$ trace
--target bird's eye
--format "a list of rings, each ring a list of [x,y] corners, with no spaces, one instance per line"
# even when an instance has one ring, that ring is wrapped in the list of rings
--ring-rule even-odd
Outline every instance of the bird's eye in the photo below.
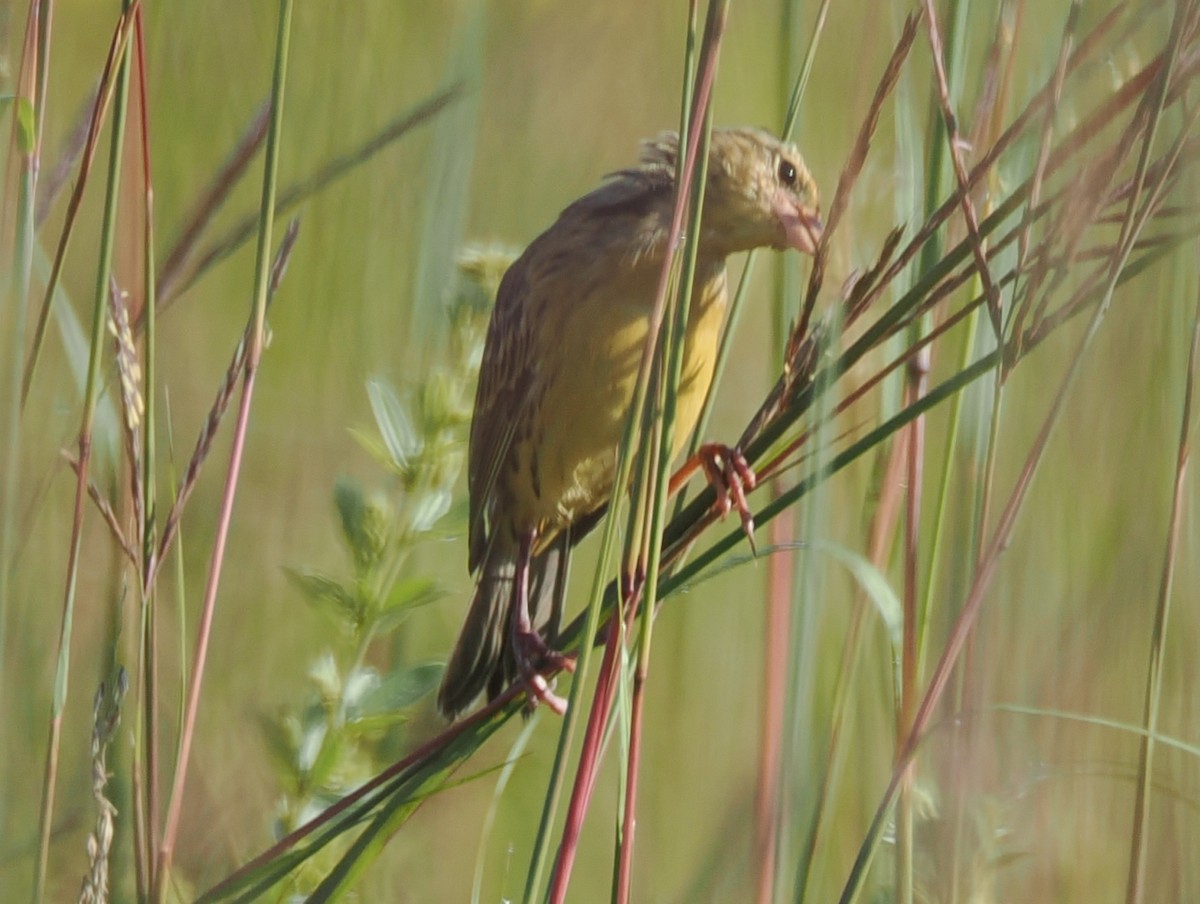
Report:
[[[778,179],[785,185],[789,187],[794,187],[796,183],[797,173],[795,166],[786,159],[781,159],[778,166]]]

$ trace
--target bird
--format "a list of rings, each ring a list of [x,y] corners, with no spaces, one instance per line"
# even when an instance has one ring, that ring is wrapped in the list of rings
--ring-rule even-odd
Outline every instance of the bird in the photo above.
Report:
[[[612,494],[618,449],[628,418],[667,246],[674,205],[679,135],[668,131],[642,143],[639,163],[609,175],[599,186],[567,206],[509,267],[500,283],[484,343],[468,448],[469,538],[468,571],[477,578],[466,617],[441,682],[436,705],[452,721],[485,692],[491,701],[518,680],[525,684],[530,706],[542,701],[561,712],[563,705],[541,676],[546,667],[571,665],[553,646],[560,620],[570,548],[602,517]],[[822,232],[816,184],[796,147],[759,128],[720,128],[712,129],[692,297],[685,332],[684,359],[677,400],[674,458],[694,427],[712,379],[727,299],[726,261],[729,255],[764,247],[815,255]],[[753,477],[737,450],[713,445],[703,468],[711,482],[720,480],[722,467],[734,484]]]

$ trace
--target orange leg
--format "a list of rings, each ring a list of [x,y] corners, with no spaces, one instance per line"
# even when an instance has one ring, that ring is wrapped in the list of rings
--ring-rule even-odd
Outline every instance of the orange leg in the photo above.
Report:
[[[745,492],[754,489],[757,482],[756,477],[740,450],[722,444],[710,443],[701,446],[695,455],[688,459],[672,478],[668,488],[671,494],[677,493],[696,470],[701,469],[717,496],[715,507],[720,517],[724,517],[733,508],[737,509],[751,548],[755,549],[753,516],[746,499]]]

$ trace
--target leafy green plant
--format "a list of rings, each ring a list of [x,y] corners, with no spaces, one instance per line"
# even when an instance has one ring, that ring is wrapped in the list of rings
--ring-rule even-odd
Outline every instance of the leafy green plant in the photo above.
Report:
[[[437,686],[443,665],[397,661],[378,666],[369,660],[371,651],[383,649],[414,611],[439,599],[444,593],[435,580],[420,574],[412,556],[424,542],[444,535],[460,473],[484,333],[498,281],[513,255],[499,248],[468,248],[460,258],[458,292],[447,310],[448,328],[442,356],[421,379],[400,393],[389,382],[376,378],[367,384],[376,430],[354,434],[385,472],[380,488],[368,490],[351,478],[338,479],[333,494],[341,538],[349,561],[346,575],[336,576],[305,568],[289,568],[287,574],[301,596],[334,625],[336,643],[319,654],[307,671],[311,691],[302,705],[264,723],[283,790],[276,827],[281,838],[345,797],[385,767],[389,752],[401,747],[411,708]],[[292,893],[309,894],[344,851],[344,845],[332,845],[297,871],[286,884]]]

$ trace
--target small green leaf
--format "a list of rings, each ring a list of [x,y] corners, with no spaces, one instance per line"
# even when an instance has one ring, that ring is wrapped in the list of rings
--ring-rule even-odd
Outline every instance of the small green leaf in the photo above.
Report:
[[[392,514],[390,504],[382,494],[367,495],[358,482],[344,475],[336,481],[334,491],[335,503],[340,516],[343,535],[351,551],[360,577],[374,569],[382,561],[390,541]]]
[[[311,767],[306,770],[310,784],[319,787],[330,787],[333,783],[333,777],[339,766],[344,740],[343,736],[335,731],[318,733],[313,731],[313,740],[316,745],[315,757],[311,760]]]
[[[358,717],[346,722],[345,731],[357,738],[373,736],[377,737],[382,735],[395,726],[412,721],[412,717],[407,713],[398,711]]]
[[[340,518],[344,537],[353,550],[356,546],[363,530],[367,501],[363,490],[358,482],[351,477],[341,476],[336,479],[334,490],[334,499]]]
[[[413,502],[409,514],[411,530],[422,533],[428,531],[449,511],[452,499],[452,493],[445,488],[429,491]]]
[[[442,369],[433,372],[425,382],[421,398],[425,422],[435,429],[440,429],[455,423],[455,414],[462,406],[456,402],[456,382]]]
[[[392,466],[401,471],[406,468],[409,460],[421,451],[422,442],[415,432],[406,407],[389,384],[379,379],[372,379],[367,382],[368,395],[380,434],[392,460]]]
[[[275,719],[264,714],[258,719],[269,757],[275,762],[278,772],[284,775],[290,774],[294,766],[299,726],[296,717],[284,714]]]
[[[398,581],[391,590],[384,605],[385,610],[409,609],[430,604],[444,597],[446,593],[437,583],[434,579],[425,577],[413,577]]]
[[[318,573],[285,567],[285,572],[291,581],[301,592],[308,601],[316,605],[338,620],[345,621],[352,625],[357,625],[361,623],[363,613],[361,604],[355,593],[333,578]]]
[[[381,440],[376,436],[350,427],[349,432],[364,450],[381,465],[390,469],[394,469],[393,458]]]
[[[413,609],[435,602],[446,595],[444,590],[436,585],[433,580],[425,578],[411,578],[398,583],[389,595],[373,624],[373,629],[377,635],[386,634],[396,629],[408,616]]]
[[[361,718],[371,717],[395,712],[412,705],[435,689],[445,668],[441,663],[427,663],[407,669],[399,670],[387,675],[375,689],[363,698],[360,710]]]

